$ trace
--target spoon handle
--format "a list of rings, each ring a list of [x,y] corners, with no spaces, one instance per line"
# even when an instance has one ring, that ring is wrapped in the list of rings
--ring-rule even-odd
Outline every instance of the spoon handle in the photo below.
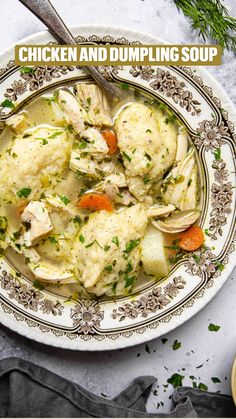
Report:
[[[73,45],[77,44],[75,39],[59,15],[49,0],[19,0],[22,4],[28,8],[34,15],[40,19],[55,37],[61,44],[66,44]],[[92,66],[85,66],[86,70],[87,69],[98,84],[105,92],[109,98],[113,101],[115,99],[119,98],[119,91],[106,80],[99,72],[96,67]]]

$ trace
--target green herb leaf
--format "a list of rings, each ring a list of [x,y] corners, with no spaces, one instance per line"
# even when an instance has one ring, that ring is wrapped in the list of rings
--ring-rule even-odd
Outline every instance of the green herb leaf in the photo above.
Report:
[[[59,195],[60,200],[66,205],[67,205],[71,202],[70,201],[67,197],[63,195]]]
[[[147,175],[149,174],[145,174],[143,177],[143,181],[145,185],[149,183],[151,180],[151,178]]]
[[[145,151],[145,156],[150,162],[152,159],[152,157],[146,152]]]
[[[2,107],[5,108],[15,108],[15,106],[11,100],[9,99],[5,99],[1,104]]]
[[[236,28],[236,18],[230,16],[228,9],[223,4],[220,0],[175,0],[176,7],[182,10],[185,16],[190,19],[192,29],[196,30],[203,40],[204,42],[208,38],[214,39],[215,43],[220,45],[224,48],[234,51],[236,51],[236,40],[235,36]]]
[[[8,221],[6,217],[2,216],[0,216],[0,229],[1,233],[5,233],[7,229],[8,223]]]
[[[81,225],[82,221],[80,217],[79,216],[75,216],[73,219],[73,222],[78,224]]]
[[[35,68],[31,67],[24,66],[20,68],[20,73],[23,74],[34,74],[35,72]]]
[[[48,239],[52,244],[57,244],[58,242],[58,240],[53,236],[49,236]]]
[[[55,132],[48,137],[48,139],[54,139],[58,136],[62,134],[62,131],[57,131]]]
[[[117,284],[119,284],[117,282],[113,282],[112,287],[113,294],[114,293],[116,293]]]
[[[111,272],[113,269],[112,265],[108,265],[104,268],[107,272]]]
[[[95,242],[95,240],[85,246],[85,248],[90,248]]]
[[[217,148],[214,153],[215,160],[217,160],[217,161],[221,159],[221,149],[219,148]]]
[[[182,386],[182,382],[185,377],[177,373],[173,374],[167,381],[168,383],[173,385],[174,388],[176,388],[180,386]]]
[[[123,157],[124,157],[130,162],[131,162],[132,158],[125,152],[122,152]]]
[[[211,331],[217,332],[220,328],[220,326],[210,323],[208,327],[208,330]]]
[[[180,342],[177,340],[175,340],[172,347],[174,351],[175,350],[178,350],[181,346],[181,342]]]
[[[85,241],[85,239],[83,235],[81,233],[79,236],[79,241],[82,243],[86,242]]]
[[[105,245],[104,247],[104,251],[107,252],[110,248],[110,246],[109,245]]]
[[[120,84],[120,87],[124,90],[129,90],[129,84],[125,82],[124,82]]]
[[[83,140],[83,141],[80,142],[78,147],[79,149],[83,149],[87,148],[88,144],[87,142]]]
[[[198,385],[198,389],[205,391],[209,390],[208,389],[208,386],[203,383],[199,383]]]
[[[22,197],[26,198],[30,195],[31,191],[31,189],[29,188],[23,188],[17,192],[18,197],[22,198]]]
[[[215,261],[216,265],[220,271],[223,271],[225,268],[224,264],[223,264],[219,261]]]
[[[125,282],[126,280],[125,284],[125,288],[132,287],[137,278],[135,277],[137,276],[128,277],[127,273],[125,276]]]
[[[119,247],[119,240],[117,236],[116,236],[112,238],[112,242],[118,247]]]
[[[33,283],[33,285],[36,289],[43,290],[45,289],[44,285],[38,280],[35,280]]]
[[[128,253],[129,253],[135,248],[139,245],[140,241],[140,239],[135,239],[137,240],[130,240],[130,242],[126,244],[125,252]]]
[[[212,382],[215,383],[221,383],[221,380],[217,377],[211,377]]]

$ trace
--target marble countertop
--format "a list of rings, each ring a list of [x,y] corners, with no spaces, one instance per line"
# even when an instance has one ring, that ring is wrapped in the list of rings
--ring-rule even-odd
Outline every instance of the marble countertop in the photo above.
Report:
[[[78,383],[99,395],[103,394],[110,399],[130,383],[132,379],[138,375],[155,375],[158,381],[148,402],[149,411],[160,411],[167,412],[170,406],[169,396],[173,391],[172,385],[166,386],[167,379],[174,373],[179,372],[184,378],[183,385],[192,385],[191,375],[195,376],[197,384],[201,382],[207,385],[209,390],[230,394],[230,375],[232,363],[236,353],[236,330],[235,326],[236,310],[236,271],[234,271],[216,297],[196,316],[174,331],[165,336],[167,340],[164,345],[160,339],[154,340],[147,345],[143,344],[132,348],[111,352],[89,353],[57,349],[39,344],[22,337],[0,325],[0,358],[18,356],[43,366],[65,377]],[[199,39],[192,33],[186,20],[177,10],[172,0],[111,0],[89,0],[82,2],[75,0],[53,0],[52,2],[61,14],[68,25],[89,24],[101,24],[121,26],[159,36],[171,43],[198,43]],[[0,0],[0,50],[6,49],[10,45],[23,38],[38,31],[44,30],[44,26],[16,0]],[[233,53],[225,52],[222,66],[208,69],[225,89],[236,105],[236,59]],[[231,14],[236,15],[236,2],[227,0],[223,2],[229,7]],[[207,329],[210,322],[221,326],[218,332],[211,332]],[[175,340],[181,341],[181,347],[174,351],[172,345]],[[220,383],[213,383],[211,377],[219,377]]]

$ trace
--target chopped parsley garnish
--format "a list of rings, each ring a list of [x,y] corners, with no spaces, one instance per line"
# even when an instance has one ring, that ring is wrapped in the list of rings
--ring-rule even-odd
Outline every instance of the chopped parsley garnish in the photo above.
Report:
[[[125,273],[129,273],[132,272],[133,268],[131,261],[130,260],[127,264],[127,267]]]
[[[82,244],[83,243],[85,242],[85,238],[81,233],[79,236],[79,240]]]
[[[79,149],[85,149],[88,145],[88,143],[87,142],[83,140],[83,141],[80,142],[78,146]]]
[[[214,153],[215,160],[217,160],[217,161],[221,159],[221,149],[219,148],[217,148]]]
[[[33,283],[33,285],[36,289],[43,290],[45,289],[44,285],[38,280],[35,280]]]
[[[111,272],[113,269],[112,265],[108,265],[104,268],[107,272]]]
[[[165,123],[167,124],[170,123],[175,122],[176,118],[176,116],[174,115],[170,115],[165,119]]]
[[[83,172],[79,171],[81,170],[77,170],[76,173],[76,178],[81,178],[79,177],[84,176],[85,178],[86,174],[87,173]],[[85,188],[83,193],[87,190]],[[75,158],[78,159],[79,161],[79,158]]]
[[[221,383],[221,380],[217,377],[211,377],[212,382],[215,383]]]
[[[199,383],[198,385],[198,389],[205,391],[209,390],[208,389],[208,386],[203,383]]]
[[[95,242],[95,240],[85,246],[85,248],[90,248]]]
[[[107,252],[110,248],[110,246],[109,245],[105,245],[104,247],[104,251]]]
[[[125,157],[130,163],[132,159],[132,158],[125,152],[122,153],[123,157]]]
[[[68,205],[70,201],[67,197],[63,195],[59,195],[60,200],[66,205]]]
[[[135,248],[139,245],[140,241],[140,239],[135,239],[137,240],[130,240],[130,242],[126,244],[125,252],[128,253],[129,253]]]
[[[151,133],[152,132],[149,128],[148,130],[147,128],[146,133]]]
[[[23,188],[17,192],[18,197],[22,198],[22,197],[26,198],[30,195],[31,191],[31,189],[29,188]]]
[[[34,74],[35,70],[33,67],[30,67],[24,66],[20,68],[20,73],[23,74]]]
[[[58,136],[62,134],[62,131],[57,131],[55,132],[48,137],[48,139],[54,139]]]
[[[49,236],[48,239],[52,244],[57,244],[58,242],[58,240],[53,236]]]
[[[13,234],[14,239],[16,240],[20,238],[20,231],[15,231]],[[1,228],[0,231],[1,233]]]
[[[221,326],[210,323],[208,327],[209,332],[210,331],[214,331],[215,332],[219,331],[220,327]]]
[[[209,236],[209,230],[207,229],[204,230],[205,235]]]
[[[145,151],[145,156],[150,162],[152,159],[152,157],[146,152]]]
[[[139,90],[135,88],[133,93],[135,98],[138,99],[140,98],[141,94]]]
[[[9,99],[5,99],[1,104],[2,107],[5,108],[15,108],[15,107],[14,103],[10,100]]]
[[[45,138],[37,137],[39,138],[35,138],[35,140],[39,140],[42,141],[43,146],[44,145],[48,144],[48,142]]]
[[[79,226],[82,222],[81,218],[79,216],[75,216],[73,219],[73,222],[79,224]]]
[[[119,240],[117,236],[116,236],[112,238],[112,242],[118,247],[119,247]]]
[[[149,183],[151,180],[151,179],[146,173],[143,177],[143,181],[145,185]]]
[[[129,277],[126,273],[124,280],[125,278],[125,288],[132,287],[136,279],[136,276]]]
[[[192,256],[197,263],[200,262],[200,257],[198,255],[194,254]]]
[[[1,232],[5,232],[7,228],[8,222],[6,217],[2,216],[0,216],[0,230]]]
[[[174,388],[176,388],[180,386],[182,386],[182,382],[185,377],[177,373],[173,374],[167,381],[168,383],[173,385]]]
[[[173,245],[175,244],[172,245],[164,246],[166,249],[173,250],[179,250],[180,249],[178,245]]]
[[[175,340],[172,347],[174,351],[175,350],[178,350],[181,346],[181,342],[180,342],[177,340]]]
[[[220,271],[223,271],[225,268],[224,264],[220,263],[222,262],[216,261],[216,263],[215,261],[216,265]]]
[[[112,290],[114,294],[116,292],[117,284],[119,283],[115,282],[112,284]]]
[[[120,87],[124,90],[129,90],[129,86],[128,83],[124,82],[120,84]]]

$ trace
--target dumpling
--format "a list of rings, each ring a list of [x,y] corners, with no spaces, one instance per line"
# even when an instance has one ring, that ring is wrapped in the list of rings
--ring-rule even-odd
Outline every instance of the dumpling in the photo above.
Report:
[[[26,131],[24,135],[18,136],[14,139],[12,147],[4,152],[1,156],[0,163],[0,189],[1,199],[5,202],[10,201],[15,204],[20,198],[29,198],[29,200],[38,199],[43,191],[56,185],[58,179],[68,167],[72,146],[72,141],[71,136],[67,130],[48,126],[40,126]]]
[[[83,226],[78,235],[72,251],[74,263],[76,262],[78,278],[90,293],[94,293],[98,296],[105,294],[109,296],[119,295],[126,292],[130,291],[136,279],[139,268],[139,264],[141,256],[140,241],[144,234],[148,220],[146,211],[143,204],[138,204],[115,213],[109,213],[105,211],[96,212],[90,216],[88,222]]]
[[[118,115],[115,124],[116,131],[118,139],[118,144],[126,170],[126,176],[130,191],[136,197],[141,200],[149,190],[153,182],[159,180],[163,175],[173,164],[176,156],[177,140],[177,135],[173,124],[167,123],[164,115],[159,111],[140,103],[131,103],[124,108]]]

